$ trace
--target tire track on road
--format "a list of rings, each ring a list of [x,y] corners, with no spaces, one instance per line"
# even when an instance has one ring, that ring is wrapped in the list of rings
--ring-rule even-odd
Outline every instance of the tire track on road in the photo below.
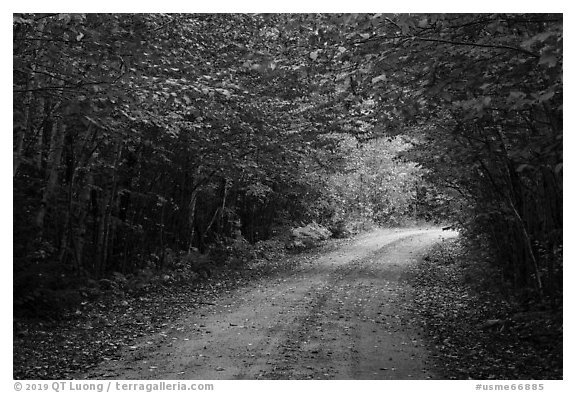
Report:
[[[399,279],[408,264],[425,248],[447,235],[440,230],[422,229],[400,230],[380,230],[362,236],[337,250],[305,262],[290,275],[268,279],[249,288],[240,289],[218,300],[216,305],[203,307],[175,322],[158,337],[143,337],[137,351],[125,350],[118,361],[105,362],[84,377],[124,379],[396,379],[433,377],[423,370],[426,353],[423,347],[406,338],[413,333],[411,329],[398,323],[394,316],[403,311],[391,303],[403,292]]]

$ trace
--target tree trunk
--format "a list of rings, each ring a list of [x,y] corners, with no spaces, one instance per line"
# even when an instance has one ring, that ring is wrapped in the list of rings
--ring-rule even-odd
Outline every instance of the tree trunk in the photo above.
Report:
[[[41,171],[43,162],[44,142],[44,120],[38,128],[38,133],[36,137],[36,146],[35,151],[36,149],[35,164],[37,169]],[[46,100],[42,97],[38,97],[38,107],[43,109],[45,116],[47,116],[47,105]]]
[[[53,126],[50,148],[49,161],[49,170],[48,177],[41,201],[41,205],[36,217],[36,224],[40,232],[38,237],[43,238],[44,230],[45,219],[49,204],[52,200],[57,186],[59,174],[59,170],[63,149],[64,142],[67,129],[62,119],[56,119]]]
[[[74,234],[76,247],[75,248],[77,265],[78,264],[80,269],[85,268],[83,258],[84,249],[86,232],[87,232],[86,225],[86,220],[88,213],[90,201],[90,192],[93,181],[93,176],[90,171],[86,176],[86,182],[80,194],[79,200],[78,229],[76,234]]]
[[[190,234],[188,244],[188,253],[192,250],[195,233],[195,215],[197,199],[199,188],[200,181],[201,166],[198,166],[193,177],[193,182],[196,181],[191,194],[188,206],[189,210],[188,220],[188,224],[190,229]]]
[[[527,251],[530,262],[534,271],[535,278],[536,288],[538,292],[539,296],[542,296],[542,284],[538,266],[533,250],[528,232],[527,233],[526,227],[511,198],[509,196],[509,205],[513,211],[518,224],[521,231],[521,235]]]
[[[22,158],[24,147],[24,142],[27,136],[31,135],[33,130],[35,108],[40,108],[44,109],[43,99],[39,97],[39,104],[35,106],[34,99],[34,92],[38,90],[40,86],[39,75],[35,73],[36,68],[36,64],[32,63],[29,66],[31,71],[25,85],[26,92],[25,94],[23,120],[24,128],[20,127],[16,134],[16,144],[13,156],[13,177],[15,177],[22,162]],[[40,58],[43,50],[43,45],[41,39],[34,42],[32,49],[36,58]],[[42,20],[35,27],[37,32],[40,36],[44,31],[46,22]],[[40,128],[39,133],[41,139],[42,137],[42,129]]]
[[[110,193],[108,200],[105,206],[105,211],[101,233],[102,239],[100,253],[101,251],[100,265],[99,270],[100,274],[104,274],[107,267],[109,251],[109,246],[111,242],[111,238],[113,235],[115,226],[111,222],[112,213],[117,193],[118,179],[118,170],[122,149],[122,142],[118,141],[116,145],[115,160],[114,158],[112,181]]]
[[[16,128],[16,136],[15,138],[16,142],[15,149],[13,153],[13,177],[15,177],[21,164],[24,147],[24,143],[26,136],[31,134],[33,123],[33,113],[32,109],[33,97],[33,93],[36,83],[33,74],[31,74],[26,84],[26,91],[23,105],[24,107],[22,125]]]

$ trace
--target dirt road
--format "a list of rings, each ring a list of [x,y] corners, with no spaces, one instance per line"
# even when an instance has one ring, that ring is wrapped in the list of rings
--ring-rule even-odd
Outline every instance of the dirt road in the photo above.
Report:
[[[379,230],[362,236],[340,249],[303,263],[292,275],[265,280],[249,288],[243,288],[170,324],[159,334],[143,338],[137,345],[126,349],[119,360],[106,361],[83,378],[144,379],[382,379],[423,379],[435,377],[418,329],[406,323],[406,312],[402,307],[407,300],[402,274],[428,247],[444,238],[453,237],[456,233],[433,229],[404,229],[400,230]]]

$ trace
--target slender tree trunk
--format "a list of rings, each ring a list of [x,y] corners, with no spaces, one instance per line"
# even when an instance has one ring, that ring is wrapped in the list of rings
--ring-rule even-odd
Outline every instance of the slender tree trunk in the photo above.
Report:
[[[223,192],[222,203],[219,216],[219,230],[221,234],[223,230],[223,222],[228,193],[228,192],[230,188],[228,184],[228,180],[225,176],[223,182]]]
[[[74,246],[74,256],[78,270],[85,269],[83,257],[85,241],[85,237],[87,232],[86,221],[90,207],[90,193],[92,185],[94,181],[93,174],[90,170],[90,165],[93,159],[94,146],[91,146],[94,142],[97,130],[92,131],[93,129],[92,125],[89,125],[86,131],[86,135],[80,149],[80,156],[72,174],[72,185],[78,179],[79,186],[78,207],[75,214],[72,205],[70,213],[75,219],[75,225],[76,231],[74,231],[74,226],[71,222],[71,231],[70,236]],[[84,186],[81,185],[82,176],[77,176],[78,173],[77,168],[83,167],[87,169],[84,179]]]
[[[111,225],[111,218],[117,192],[118,180],[118,168],[120,160],[122,148],[122,142],[118,140],[116,147],[111,188],[109,197],[105,207],[105,211],[101,233],[102,238],[101,245],[100,274],[104,274],[107,266],[109,251],[109,247],[114,230],[114,226]]]
[[[189,211],[188,222],[190,229],[188,252],[192,252],[191,251],[193,244],[195,233],[195,214],[197,199],[197,194],[198,190],[194,190],[190,198],[189,207]]]
[[[160,248],[160,252],[159,269],[163,269],[165,265],[166,251],[165,243],[164,238],[165,214],[166,201],[162,200],[161,203],[162,203],[160,221],[160,229],[159,238]]]
[[[192,250],[195,233],[195,216],[197,200],[198,193],[200,188],[198,185],[200,181],[201,166],[199,165],[196,169],[193,178],[193,182],[197,182],[194,186],[190,198],[188,206],[189,209],[188,222],[190,230],[190,234],[188,244],[188,253]]]
[[[45,219],[49,204],[52,200],[58,183],[60,162],[62,155],[65,136],[67,129],[62,119],[56,119],[53,126],[52,135],[50,146],[49,163],[49,168],[48,177],[41,201],[41,205],[36,217],[36,224],[40,232],[39,236],[42,238],[44,233],[44,229]]]
[[[102,201],[99,203],[99,207],[97,215],[97,231],[95,235],[95,245],[94,266],[95,274],[100,275],[102,274],[103,268],[104,258],[103,254],[105,231],[107,205],[109,198],[109,191],[105,191],[102,197]]]
[[[86,232],[87,232],[86,225],[86,220],[88,213],[90,202],[90,192],[93,181],[93,175],[90,171],[86,176],[86,182],[80,194],[79,203],[79,212],[77,225],[78,229],[76,236],[76,246],[75,250],[76,254],[76,260],[80,269],[84,268],[84,262],[83,258]]]
[[[540,296],[542,296],[542,284],[537,261],[534,254],[529,235],[526,229],[526,227],[511,198],[508,199],[509,205],[513,211],[516,219],[520,228],[522,237],[526,248],[530,262],[534,271],[535,281],[537,290]]]
[[[33,74],[31,74],[28,79],[26,85],[27,92],[25,93],[23,118],[22,125],[16,128],[16,134],[15,138],[16,142],[15,149],[13,153],[13,177],[15,177],[21,164],[24,147],[24,142],[27,135],[30,135],[33,125],[33,91],[36,84],[35,79]]]
[[[64,215],[64,231],[63,231],[60,243],[60,252],[58,260],[59,264],[63,264],[65,258],[69,250],[69,246],[72,229],[72,222],[71,215],[72,217],[73,199],[73,186],[75,179],[75,170],[71,177],[70,182],[68,185],[67,208]],[[76,270],[78,267],[76,265]]]
[[[520,210],[522,210],[522,206],[524,202],[521,197],[521,184],[509,155],[506,142],[501,128],[497,126],[496,131],[502,149],[505,154],[505,160],[503,170],[507,179],[509,191],[506,195],[508,205],[512,209],[519,228],[522,240],[519,244],[523,243],[531,266],[534,272],[536,288],[540,297],[542,297],[542,284],[537,261],[535,257],[529,234],[527,230],[526,225],[516,206],[516,203],[520,204]]]
[[[20,127],[15,139],[16,143],[15,150],[13,154],[13,177],[15,177],[22,162],[22,158],[26,136],[31,135],[34,123],[35,108],[40,108],[44,110],[43,99],[39,97],[39,105],[35,104],[34,92],[38,90],[40,86],[39,76],[35,72],[37,65],[32,62],[29,66],[31,71],[26,82],[26,90],[24,102],[24,109],[23,120],[24,128]],[[33,44],[32,50],[35,58],[40,58],[43,54],[43,45],[41,40],[37,40]],[[42,35],[45,29],[46,21],[40,21],[35,27],[36,33]],[[40,138],[42,138],[42,130],[39,131]]]
[[[217,226],[217,233],[222,233],[222,223],[227,196],[228,190],[228,182],[226,178],[224,178],[223,183],[223,191],[222,202],[221,206],[217,208],[204,233],[204,237],[215,223],[218,218],[219,223]]]
[[[42,170],[42,166],[44,147],[44,126],[42,125],[38,127],[38,133],[36,137],[36,152],[35,163],[38,170]],[[47,108],[46,100],[42,97],[38,97],[38,107],[43,109],[45,116],[47,116]]]

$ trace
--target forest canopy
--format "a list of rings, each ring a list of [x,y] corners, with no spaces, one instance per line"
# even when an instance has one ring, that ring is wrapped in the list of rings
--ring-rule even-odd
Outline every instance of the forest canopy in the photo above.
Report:
[[[454,224],[474,245],[492,250],[492,260],[509,287],[541,297],[558,297],[562,289],[562,237],[563,17],[556,14],[13,14],[13,194],[15,295],[22,296],[43,272],[64,272],[75,276],[104,277],[116,272],[130,274],[152,262],[161,265],[167,250],[206,252],[240,237],[251,244],[270,239],[288,228],[316,221],[337,233],[352,222],[369,221],[384,225],[398,225],[415,219]]]

